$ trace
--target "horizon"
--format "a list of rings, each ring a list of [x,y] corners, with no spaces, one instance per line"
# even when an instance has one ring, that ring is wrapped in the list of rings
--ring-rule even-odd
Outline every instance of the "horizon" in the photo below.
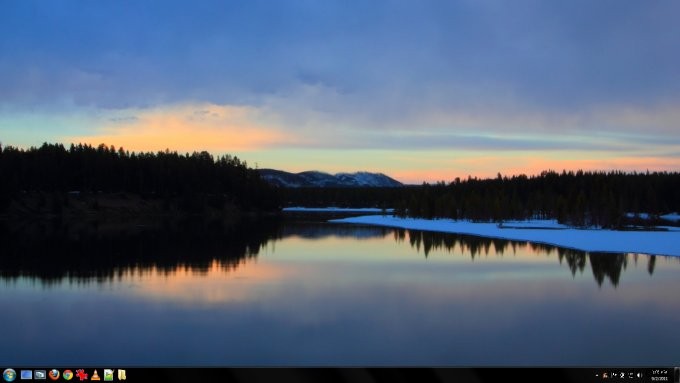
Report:
[[[680,26],[675,20],[680,3],[617,2],[523,3],[426,1],[413,4],[389,2],[268,3],[202,2],[189,6],[180,2],[149,3],[16,1],[0,5],[0,49],[6,53],[0,61],[0,140],[4,145],[26,148],[47,142],[105,144],[133,151],[208,151],[214,156],[229,154],[245,160],[250,166],[296,172],[316,170],[331,174],[361,171],[382,173],[405,184],[449,182],[457,177],[493,178],[497,175],[536,175],[543,171],[680,171],[680,52],[675,47]]]
[[[617,172],[627,174],[661,173],[665,172],[676,173],[680,172],[677,170],[664,170],[652,169],[636,170],[614,169],[561,169],[545,168],[533,173],[522,172],[514,173],[508,173],[496,172],[492,174],[482,176],[469,174],[464,176],[457,175],[449,179],[426,180],[413,182],[407,182],[395,177],[388,173],[383,171],[368,171],[361,169],[342,170],[333,172],[312,168],[293,171],[288,169],[278,168],[269,168],[261,167],[257,164],[250,163],[247,158],[243,158],[238,156],[234,156],[245,162],[249,168],[259,170],[266,170],[283,171],[288,173],[297,174],[305,172],[315,172],[333,175],[362,173],[381,174],[397,181],[406,186],[415,186],[425,183],[433,184],[439,182],[452,183],[457,178],[464,180],[471,178],[480,180],[495,179],[499,176],[510,178],[519,176],[538,177],[547,172],[553,172],[558,174],[567,173],[589,172],[592,173],[608,173]],[[181,155],[204,152],[204,150],[179,151],[168,148],[154,151],[149,150],[131,151],[123,147],[119,147],[105,143],[101,143],[97,145],[83,142],[77,143],[69,143],[55,142],[53,143],[43,142],[43,144],[47,144],[62,145],[66,150],[71,145],[89,145],[95,148],[103,144],[106,148],[115,147],[115,150],[123,149],[131,154],[167,152],[167,151]],[[12,147],[24,150],[37,149],[42,145],[33,145],[26,147],[11,145],[0,142],[0,148]],[[230,153],[220,153],[220,154],[208,153],[215,159],[224,155],[233,155]]]

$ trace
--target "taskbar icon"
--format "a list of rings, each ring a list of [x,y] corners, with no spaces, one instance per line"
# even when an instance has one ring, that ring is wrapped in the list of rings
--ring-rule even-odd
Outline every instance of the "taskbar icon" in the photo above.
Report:
[[[68,369],[61,370],[55,368],[47,370],[45,369],[26,369],[16,370],[12,368],[7,368],[3,370],[2,379],[5,382],[13,382],[16,380],[48,380],[57,381],[61,379],[68,381],[74,379],[81,382],[86,381],[127,381],[127,371],[124,369],[96,369],[88,370],[80,368],[72,370]],[[103,375],[99,375],[99,371],[103,371]]]
[[[89,380],[88,379],[88,373],[86,373],[84,369],[77,369],[75,375],[81,381]]]
[[[54,381],[58,380],[61,375],[60,371],[57,369],[51,369],[48,373],[48,375],[49,379]]]
[[[8,368],[3,371],[3,379],[7,382],[12,382],[16,379],[17,375],[15,370],[11,368]]]

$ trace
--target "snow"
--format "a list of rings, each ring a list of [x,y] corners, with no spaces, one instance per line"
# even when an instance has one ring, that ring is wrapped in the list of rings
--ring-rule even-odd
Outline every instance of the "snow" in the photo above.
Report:
[[[357,172],[353,173],[338,173],[334,176],[342,180],[346,180],[346,182],[363,186],[372,186],[376,187],[385,186],[393,186],[398,185],[398,183],[381,173]]]
[[[638,213],[637,216],[638,218],[643,219],[649,219],[650,217],[651,216],[647,213]],[[626,213],[626,217],[629,218],[635,218],[636,214],[634,213]]]
[[[621,231],[598,229],[582,229],[568,228],[553,221],[529,221],[517,222],[513,228],[507,227],[510,223],[504,223],[501,227],[496,223],[477,223],[468,221],[436,220],[401,218],[390,216],[370,215],[332,220],[329,222],[345,223],[368,224],[418,230],[464,234],[540,243],[592,252],[638,253],[658,255],[680,256],[680,231]]]
[[[679,215],[676,211],[675,213],[671,213],[663,215],[660,216],[661,219],[672,221],[676,221],[680,220],[680,213]]]
[[[354,212],[377,213],[382,213],[384,209],[376,208],[351,208],[329,207],[320,208],[298,207],[290,207],[281,209],[284,211],[293,212]],[[385,209],[385,212],[392,213],[395,209]]]
[[[661,215],[658,217],[664,220],[673,221],[679,221],[680,219],[680,214],[676,212],[672,213]],[[638,213],[638,217],[642,219],[648,219],[650,218],[650,214],[646,213]],[[626,213],[626,217],[630,218],[634,218],[635,217],[635,213]]]
[[[674,226],[656,226],[656,228],[665,230],[672,231],[680,232],[680,227]]]
[[[260,173],[263,179],[271,183],[286,187],[340,187],[344,186],[351,187],[393,187],[402,186],[401,183],[381,173],[358,172],[354,173],[338,173],[334,175],[317,171],[308,171],[297,173],[290,173],[283,171],[271,169],[261,169]]]
[[[504,228],[517,228],[528,229],[532,228],[549,229],[566,229],[570,227],[559,223],[555,220],[526,220],[524,221],[503,221],[501,225],[503,229]]]

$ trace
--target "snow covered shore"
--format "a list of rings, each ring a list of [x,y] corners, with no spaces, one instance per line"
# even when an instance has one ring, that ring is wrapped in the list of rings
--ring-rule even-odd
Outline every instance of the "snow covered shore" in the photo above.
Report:
[[[480,236],[522,241],[528,241],[593,252],[639,253],[657,255],[680,256],[680,228],[669,228],[669,231],[621,231],[597,229],[580,229],[570,228],[552,221],[543,221],[539,220],[515,222],[506,222],[501,226],[495,223],[478,223],[466,221],[457,221],[444,219],[436,220],[405,218],[399,218],[391,216],[371,215],[332,220],[329,222],[365,224],[420,230],[475,235]]]
[[[304,207],[289,207],[281,209],[285,212],[346,212],[350,213],[354,212],[369,213],[381,213],[384,211],[379,208],[351,208],[329,207],[316,208]],[[392,213],[395,209],[385,209],[385,213]]]

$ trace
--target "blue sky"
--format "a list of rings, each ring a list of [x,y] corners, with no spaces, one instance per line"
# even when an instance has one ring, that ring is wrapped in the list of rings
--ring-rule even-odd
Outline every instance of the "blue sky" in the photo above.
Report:
[[[0,139],[5,145],[32,146],[46,141],[106,143],[137,150],[208,150],[216,154],[234,153],[259,166],[297,171],[315,169],[331,172],[361,170],[381,171],[408,182],[502,173],[534,173],[546,168],[639,169],[680,170],[680,2],[676,1],[251,1],[141,1],[3,1],[0,7]]]

